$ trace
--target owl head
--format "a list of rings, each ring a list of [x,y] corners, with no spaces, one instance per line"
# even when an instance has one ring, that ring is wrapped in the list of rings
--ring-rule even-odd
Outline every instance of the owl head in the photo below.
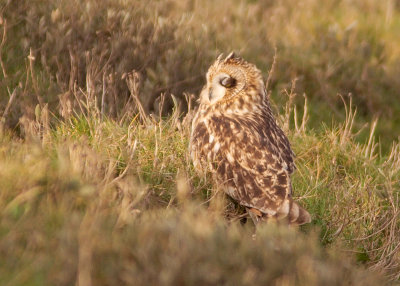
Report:
[[[224,105],[235,102],[247,103],[251,104],[260,103],[266,98],[266,94],[265,87],[261,73],[256,66],[247,62],[242,58],[237,56],[232,52],[224,59],[222,53],[211,66],[208,71],[206,76],[207,82],[200,95],[200,102],[205,105],[209,106],[220,105]]]

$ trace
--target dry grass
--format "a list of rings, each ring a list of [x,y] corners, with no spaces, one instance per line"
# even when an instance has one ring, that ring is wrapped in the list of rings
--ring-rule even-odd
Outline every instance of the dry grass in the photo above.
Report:
[[[394,35],[399,24],[395,17],[400,13],[394,1],[328,1],[302,0],[294,6],[286,1],[234,1],[227,6],[221,1],[208,2],[188,1],[102,1],[61,1],[2,1],[0,19],[3,39],[0,43],[1,74],[0,83],[0,251],[0,285],[113,285],[117,284],[138,285],[237,285],[380,285],[386,282],[379,272],[395,283],[400,277],[400,213],[399,209],[400,145],[389,138],[384,140],[386,145],[392,144],[386,153],[375,133],[400,128],[393,115],[400,107],[395,101],[398,88],[398,52],[400,45]],[[202,84],[204,71],[219,51],[236,50],[262,68],[266,76],[274,57],[277,50],[277,60],[267,80],[280,122],[288,133],[295,151],[298,170],[293,178],[295,195],[313,216],[313,223],[299,230],[276,226],[263,226],[253,241],[251,224],[241,224],[241,209],[216,191],[210,178],[200,178],[193,172],[187,149],[195,96]],[[342,123],[321,124],[321,119],[329,119],[326,110],[333,111]],[[353,92],[353,96],[342,100],[335,94]],[[380,113],[385,113],[379,123],[371,118]],[[369,128],[363,128],[366,121],[371,123]]]
[[[140,78],[141,101],[145,111],[158,112],[158,98],[161,93],[172,94],[185,105],[184,92],[197,93],[204,82],[203,74],[211,62],[219,53],[234,50],[256,64],[265,72],[269,69],[276,50],[277,61],[270,85],[273,98],[282,105],[281,91],[289,88],[293,79],[297,81],[295,93],[306,93],[310,101],[310,117],[312,126],[318,128],[313,122],[330,121],[332,116],[344,121],[341,101],[337,94],[352,94],[359,111],[359,127],[378,116],[382,117],[377,132],[387,149],[400,130],[398,96],[400,71],[399,58],[400,43],[397,36],[399,12],[397,1],[330,0],[321,5],[320,1],[313,0],[291,1],[267,1],[233,0],[227,5],[224,1],[169,0],[165,1],[124,1],[120,0],[94,1],[2,1],[1,7],[2,27],[8,33],[0,45],[3,71],[2,85],[9,86],[10,91],[2,90],[0,104],[6,106],[9,95],[15,90],[18,104],[12,104],[7,119],[7,125],[13,128],[23,114],[33,116],[36,104],[49,104],[51,110],[56,113],[67,112],[68,108],[57,110],[58,97],[64,97],[75,108],[78,102],[71,96],[70,91],[84,87],[104,91],[95,101],[104,113],[115,118],[125,114],[125,106],[130,99],[125,76],[134,70]],[[168,95],[164,111],[172,109],[173,103]],[[362,139],[369,134],[362,133]]]
[[[270,225],[260,227],[256,240],[252,239],[252,225],[240,225],[229,202],[213,197],[210,205],[212,186],[205,184],[194,175],[187,157],[188,122],[182,121],[173,116],[165,120],[137,119],[129,124],[121,124],[108,120],[99,120],[94,113],[81,118],[72,118],[39,137],[32,133],[22,143],[6,136],[2,137],[0,158],[1,224],[0,252],[8,259],[2,264],[1,281],[10,285],[69,285],[76,281],[81,285],[108,285],[112,284],[143,285],[176,285],[219,284],[264,285],[375,285],[383,283],[377,273],[366,271],[352,263],[349,255],[345,255],[342,251],[360,251],[369,257],[368,264],[380,270],[391,267],[386,273],[396,275],[399,262],[395,255],[386,253],[399,244],[397,235],[398,217],[394,193],[389,193],[384,197],[377,193],[381,180],[390,185],[390,181],[377,177],[375,182],[368,177],[362,186],[356,175],[362,172],[352,165],[381,168],[384,175],[389,170],[397,172],[392,165],[399,155],[394,153],[391,158],[382,163],[359,152],[349,134],[341,141],[345,128],[341,127],[332,135],[331,131],[317,136],[306,131],[292,134],[295,147],[305,151],[299,153],[299,171],[295,183],[296,194],[314,215],[314,223],[303,231]],[[343,156],[342,161],[327,167],[338,156]],[[324,243],[333,243],[331,247],[321,248],[319,240]],[[322,231],[319,239],[315,235],[319,225]],[[381,248],[375,250],[377,242]]]
[[[1,220],[2,235],[0,248],[7,260],[2,277],[12,285],[26,285],[32,278],[39,284],[68,285],[78,280],[81,285],[105,285],[117,283],[132,285],[146,285],[150,280],[153,285],[198,284],[231,284],[238,280],[243,285],[272,283],[278,285],[341,285],[343,281],[350,285],[377,285],[379,278],[375,272],[368,273],[349,261],[351,257],[393,278],[398,280],[400,261],[398,257],[399,207],[398,189],[400,152],[398,143],[387,158],[379,158],[376,154],[377,145],[372,140],[363,145],[354,141],[352,127],[354,113],[349,104],[347,121],[322,133],[316,134],[300,122],[288,131],[297,154],[298,171],[294,178],[295,195],[313,215],[313,224],[304,228],[304,232],[269,226],[262,227],[255,242],[251,238],[252,226],[239,224],[241,210],[215,193],[209,181],[197,177],[193,172],[187,151],[191,111],[185,117],[179,117],[177,111],[164,120],[138,113],[134,118],[126,116],[122,122],[101,118],[100,109],[84,109],[81,115],[61,120],[53,127],[48,125],[46,110],[40,110],[35,121],[24,120],[25,139],[18,140],[6,132],[2,137],[0,158]],[[293,114],[283,114],[282,119],[290,118]],[[82,92],[82,96],[89,97],[88,92]]]

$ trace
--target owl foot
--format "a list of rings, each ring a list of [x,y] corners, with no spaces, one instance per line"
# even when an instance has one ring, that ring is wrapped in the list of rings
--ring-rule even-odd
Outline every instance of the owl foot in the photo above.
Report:
[[[247,213],[248,213],[252,220],[255,226],[257,227],[258,223],[262,220],[262,213],[258,210],[254,208],[246,208]]]

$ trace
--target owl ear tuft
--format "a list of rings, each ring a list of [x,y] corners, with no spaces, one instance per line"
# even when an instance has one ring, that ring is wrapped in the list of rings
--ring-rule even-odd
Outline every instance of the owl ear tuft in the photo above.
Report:
[[[236,80],[234,78],[230,77],[223,77],[225,78],[221,79],[220,84],[225,87],[227,88],[231,88],[231,87],[235,86],[236,82]]]
[[[223,53],[221,53],[217,58],[216,60],[219,61],[222,59],[223,55]]]
[[[233,51],[225,58],[225,62],[226,61],[230,59],[232,59],[236,57],[235,53]]]

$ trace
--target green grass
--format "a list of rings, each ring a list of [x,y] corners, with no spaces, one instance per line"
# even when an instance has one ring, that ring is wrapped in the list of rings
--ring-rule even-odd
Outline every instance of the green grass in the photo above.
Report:
[[[47,1],[0,1],[1,54],[0,96],[0,285],[373,285],[398,284],[400,277],[400,200],[400,146],[397,140],[400,127],[398,118],[399,60],[400,43],[397,36],[400,11],[395,1],[272,1],[193,1],[186,0],[156,1]],[[312,214],[313,222],[296,230],[280,225],[262,225],[253,238],[253,225],[240,218],[244,210],[219,192],[210,176],[201,177],[194,172],[188,153],[190,126],[198,93],[204,81],[204,73],[218,53],[234,50],[261,68],[266,78],[271,71],[269,89],[278,121],[288,135],[296,155],[297,170],[293,176],[294,197]]]
[[[294,194],[313,216],[313,223],[298,230],[281,226],[267,225],[260,228],[255,241],[251,236],[253,229],[250,223],[241,226],[238,217],[243,211],[220,195],[215,196],[212,183],[196,176],[192,168],[187,149],[192,111],[180,119],[175,111],[171,117],[157,120],[141,116],[118,123],[110,119],[100,119],[96,112],[68,119],[48,128],[39,120],[35,122],[43,131],[40,138],[33,134],[22,140],[4,133],[0,147],[1,228],[0,250],[5,258],[0,277],[11,285],[36,285],[47,284],[68,285],[77,281],[99,285],[126,283],[130,285],[156,285],[235,284],[320,285],[340,285],[344,281],[350,285],[375,285],[381,281],[378,272],[365,271],[365,267],[377,268],[393,278],[397,277],[400,262],[394,250],[399,242],[398,192],[400,147],[396,144],[389,158],[379,157],[371,148],[375,145],[355,143],[349,121],[321,132],[293,127],[289,133],[297,158],[298,169],[294,176]],[[293,114],[283,114],[281,124]]]

